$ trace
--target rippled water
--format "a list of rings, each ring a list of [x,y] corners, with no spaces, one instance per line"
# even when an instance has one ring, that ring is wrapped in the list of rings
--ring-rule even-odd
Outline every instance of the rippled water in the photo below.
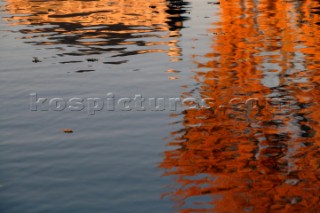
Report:
[[[123,0],[119,1],[101,0],[87,1],[1,0],[0,4],[2,21],[0,26],[1,48],[0,96],[2,101],[0,126],[2,137],[0,144],[0,212],[185,212],[319,212],[320,172],[319,100],[320,52],[320,2],[315,0],[295,1],[274,0],[244,1],[227,0],[215,1],[155,1]],[[93,116],[87,111],[30,110],[31,93],[37,93],[38,97],[67,99],[74,97],[90,98],[105,97],[107,93],[112,93],[117,97],[133,97],[138,93],[144,97],[185,98],[197,97],[207,100],[211,108],[198,108],[182,105],[175,111],[165,110],[97,111]],[[72,134],[63,133],[64,128],[73,130]]]

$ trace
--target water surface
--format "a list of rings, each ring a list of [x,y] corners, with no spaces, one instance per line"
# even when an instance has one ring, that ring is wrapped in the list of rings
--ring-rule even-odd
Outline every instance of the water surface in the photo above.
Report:
[[[314,0],[298,1],[249,1],[221,0],[219,4],[215,1],[111,1],[107,0],[87,1],[36,1],[2,0],[1,5],[1,74],[0,95],[2,99],[0,130],[2,134],[0,160],[0,212],[7,212],[235,212],[317,212],[319,208],[319,100],[320,47],[319,42],[319,2]],[[91,115],[86,111],[30,111],[30,92],[45,98],[102,97],[111,92],[117,97],[131,97],[138,93],[148,97],[210,98],[210,109],[182,106],[173,112],[169,110],[157,111],[109,111],[103,110]],[[64,134],[65,127],[74,130],[72,134]]]

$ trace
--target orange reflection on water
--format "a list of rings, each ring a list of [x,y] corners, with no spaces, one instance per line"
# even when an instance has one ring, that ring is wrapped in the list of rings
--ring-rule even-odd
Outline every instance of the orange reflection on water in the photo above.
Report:
[[[179,31],[183,26],[182,22],[184,18],[181,14],[183,6],[182,4],[171,3],[171,1],[163,0],[139,1],[141,0],[122,0],[118,1],[104,0],[91,1],[91,0],[78,1],[74,0],[66,1],[61,1],[57,0],[51,1],[41,0],[37,1],[27,0],[6,0],[2,10],[9,14],[4,20],[12,26],[21,26],[20,32],[27,35],[21,38],[28,40],[27,42],[39,45],[57,45],[61,44],[72,45],[80,45],[89,48],[85,50],[80,49],[76,52],[63,54],[70,55],[77,55],[98,54],[112,51],[117,52],[112,56],[124,56],[156,52],[163,52],[170,56],[171,61],[178,61],[181,54],[181,49],[178,44],[180,35]]]
[[[175,183],[165,196],[169,196],[177,202],[177,211],[182,212],[317,212],[320,208],[319,196],[320,192],[320,143],[319,132],[320,110],[319,101],[320,95],[319,88],[320,54],[318,17],[311,8],[319,7],[319,3],[313,0],[299,1],[250,1],[222,0],[220,4],[221,10],[221,22],[215,23],[209,31],[212,35],[213,44],[210,52],[203,56],[194,56],[194,60],[198,67],[194,79],[200,84],[188,93],[184,93],[184,97],[198,95],[203,98],[212,98],[211,109],[186,109],[182,114],[182,129],[172,132],[172,141],[167,144],[172,148],[165,152],[163,161],[159,166],[165,170],[164,175],[174,177]]]

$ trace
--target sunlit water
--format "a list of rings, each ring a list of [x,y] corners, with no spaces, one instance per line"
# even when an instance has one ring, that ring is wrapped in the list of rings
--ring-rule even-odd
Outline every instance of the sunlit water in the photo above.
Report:
[[[320,208],[320,140],[319,132],[320,110],[320,33],[319,2],[314,0],[296,1],[275,0],[245,1],[226,0],[216,1],[145,1],[133,0],[61,1],[1,0],[0,94],[1,98],[0,187],[0,212],[10,213],[59,212],[228,212],[318,212]],[[86,109],[80,111],[60,110],[34,110],[31,105],[31,92],[46,98],[105,98],[107,93],[113,93],[117,97],[133,97],[137,94],[153,98],[208,98],[210,108],[180,106],[174,111],[168,109],[160,110],[99,110],[94,114]],[[64,129],[74,130],[71,134],[64,133]]]

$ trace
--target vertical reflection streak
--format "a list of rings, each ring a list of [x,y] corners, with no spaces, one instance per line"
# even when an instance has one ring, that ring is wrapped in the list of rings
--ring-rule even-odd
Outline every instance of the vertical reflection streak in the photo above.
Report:
[[[181,114],[183,127],[178,131],[172,132],[172,138],[168,145],[171,149],[164,153],[164,159],[159,166],[165,170],[164,175],[174,177],[175,182],[166,195],[176,201],[178,212],[297,212],[301,211],[316,212],[319,208],[320,161],[318,157],[320,152],[319,141],[319,91],[319,42],[319,16],[310,12],[314,8],[319,7],[319,3],[313,0],[301,1],[282,1],[226,0],[220,2],[221,12],[221,21],[214,23],[208,31],[212,36],[211,50],[207,54],[193,57],[197,68],[194,78],[200,85],[191,91],[198,91],[201,98],[211,98],[210,109],[186,109]],[[185,92],[182,97],[196,95],[192,92]]]

